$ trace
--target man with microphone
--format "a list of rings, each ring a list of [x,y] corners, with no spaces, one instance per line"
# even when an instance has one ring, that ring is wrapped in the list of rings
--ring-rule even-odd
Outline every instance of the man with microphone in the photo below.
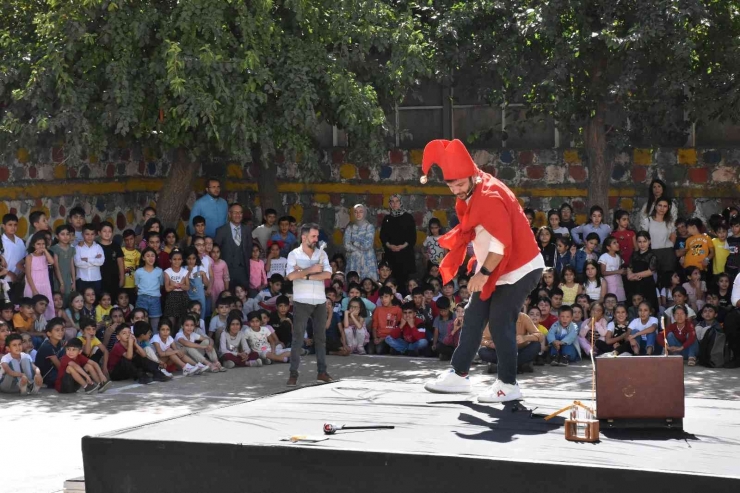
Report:
[[[327,313],[324,281],[330,279],[332,271],[327,254],[323,249],[318,248],[319,225],[312,223],[301,226],[301,245],[289,253],[287,258],[286,279],[293,282],[293,296],[294,316],[290,362],[290,375],[286,385],[296,387],[299,374],[300,359],[308,318],[312,320],[314,344],[318,370],[317,381],[327,383],[333,382],[326,369],[326,325]]]

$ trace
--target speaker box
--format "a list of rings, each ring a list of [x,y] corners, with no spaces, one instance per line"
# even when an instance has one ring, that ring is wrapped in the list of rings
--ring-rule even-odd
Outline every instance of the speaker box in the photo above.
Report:
[[[636,356],[638,357],[596,358],[596,389],[597,415],[604,428],[675,428],[682,429],[682,421],[685,415],[684,398],[684,362],[682,356]]]

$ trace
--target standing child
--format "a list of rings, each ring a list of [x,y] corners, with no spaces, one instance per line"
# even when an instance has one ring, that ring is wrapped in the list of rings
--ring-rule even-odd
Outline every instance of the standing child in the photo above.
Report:
[[[590,234],[596,233],[598,240],[594,248],[598,249],[598,246],[611,234],[611,227],[603,223],[603,210],[599,205],[595,205],[590,208],[589,216],[590,222],[572,229],[571,234],[576,244],[581,245],[586,243]]]
[[[570,230],[566,227],[561,225],[560,212],[556,209],[551,209],[547,214],[548,220],[548,224],[553,233],[555,238],[563,236],[570,236]]]
[[[164,316],[169,318],[176,327],[182,322],[187,314],[187,309],[189,301],[188,291],[190,287],[189,280],[189,271],[182,266],[183,262],[183,253],[179,250],[174,250],[170,257],[171,267],[164,271],[164,281],[165,291],[168,293],[165,301]]]
[[[360,298],[355,297],[350,300],[344,315],[344,331],[347,344],[353,353],[362,355],[367,354],[364,347],[369,341],[369,335],[365,323],[367,316],[367,311],[365,306]]]
[[[591,302],[602,302],[607,292],[607,284],[600,274],[599,264],[593,260],[588,260],[585,265],[585,280],[583,286],[583,290]]]
[[[206,303],[206,291],[209,287],[210,283],[205,267],[201,264],[201,260],[197,252],[193,247],[189,247],[185,253],[187,265],[188,279],[188,286],[187,294],[190,300],[197,301],[201,304],[201,310],[205,309]],[[197,239],[198,242],[204,241],[201,239]]]
[[[18,217],[14,214],[7,214],[3,215],[2,256],[6,262],[6,267],[8,271],[6,276],[9,283],[10,290],[8,294],[11,301],[15,303],[23,296],[24,277],[24,273],[22,265],[27,253],[26,248],[22,239],[16,236],[18,225]]]
[[[562,273],[567,266],[572,266],[575,260],[571,252],[571,247],[572,243],[569,236],[556,237],[555,243],[556,247],[556,251],[553,268],[558,275],[562,276]]]
[[[614,216],[612,236],[616,238],[619,244],[619,252],[625,265],[629,265],[633,253],[637,248],[636,235],[630,224],[630,219],[628,211],[620,210],[615,211]]]
[[[683,260],[683,267],[686,268],[692,266],[699,268],[704,273],[711,264],[714,256],[714,247],[711,238],[704,232],[703,222],[697,218],[693,218],[687,221],[687,230],[689,237],[686,242],[686,253]]]
[[[725,271],[730,277],[730,283],[732,284],[740,269],[740,217],[736,216],[730,219],[730,227],[732,235],[727,237],[728,251],[728,256],[725,265]]]
[[[638,249],[632,256],[630,265],[627,271],[627,291],[632,298],[635,294],[640,294],[644,300],[648,302],[651,308],[656,314],[659,306],[654,275],[656,273],[658,265],[657,257],[652,252],[650,246],[651,239],[649,233],[645,231],[641,231],[637,233],[636,238]]]
[[[448,346],[444,342],[454,330],[459,343],[459,330],[461,326],[464,315],[464,306],[459,312],[463,316],[453,320],[451,313],[451,304],[447,298],[441,298],[435,302],[438,313],[433,322],[433,328],[432,351],[438,353],[438,357],[440,361],[449,361],[455,349],[456,344]],[[453,339],[448,339],[454,342],[455,337],[453,334]]]
[[[727,241],[728,237],[728,228],[725,222],[721,222],[715,229],[717,237],[712,239],[715,254],[712,263],[713,268],[712,271],[715,276],[725,272],[726,263],[730,253],[730,247]]]
[[[99,225],[99,242],[104,254],[104,262],[100,269],[102,278],[102,291],[115,295],[124,286],[125,278],[125,268],[123,251],[119,245],[113,242],[113,226],[110,222],[104,221]]]
[[[544,289],[548,291],[548,293],[554,288],[558,286],[558,280],[555,272],[552,267],[546,267],[543,271],[541,276],[541,280],[539,284],[538,289]]]
[[[606,281],[607,292],[616,295],[618,302],[624,302],[626,298],[622,277],[627,272],[623,267],[623,262],[620,256],[620,245],[617,239],[610,235],[604,242],[603,248],[604,252],[600,257],[598,262],[600,266],[601,274]]]
[[[141,253],[135,247],[135,234],[133,230],[127,228],[123,233],[124,246],[122,250],[123,254],[124,270],[124,280],[123,291],[127,293],[130,301],[135,304],[137,296],[135,273],[141,262]]]
[[[225,368],[230,369],[236,366],[243,367],[257,367],[262,366],[262,362],[257,352],[251,350],[245,332],[242,331],[242,325],[241,314],[238,312],[229,316],[227,320],[227,326],[228,330],[221,335],[219,348],[220,350],[221,362]]]
[[[70,225],[64,224],[56,228],[55,232],[58,242],[48,248],[55,257],[54,269],[55,273],[55,279],[54,288],[63,295],[63,303],[68,302],[70,293],[75,290],[75,284],[76,274],[74,260],[76,249],[71,244],[74,234],[74,230]]]
[[[83,235],[84,241],[76,247],[76,251],[74,259],[76,269],[77,279],[76,287],[78,292],[84,292],[86,288],[93,288],[96,294],[99,294],[102,288],[101,266],[105,263],[105,257],[104,252],[101,246],[94,241],[97,234],[97,228],[91,224],[86,224],[83,228]]]
[[[221,259],[221,249],[220,245],[213,243],[210,256],[213,261],[212,269],[213,271],[213,276],[211,288],[211,306],[215,307],[221,293],[226,290],[229,290],[229,282],[230,280],[228,267],[225,261]],[[250,267],[250,277],[252,271]]]
[[[157,325],[162,314],[161,299],[161,287],[164,282],[164,275],[162,269],[156,266],[157,258],[157,254],[155,250],[151,248],[147,248],[142,252],[141,263],[141,267],[136,270],[134,276],[137,289],[137,295],[136,308],[141,308],[146,310],[149,316],[150,323]]]
[[[204,365],[200,366],[193,360],[182,350],[175,349],[174,340],[171,335],[172,331],[172,327],[169,321],[163,320],[158,329],[158,333],[151,338],[151,344],[161,362],[167,366],[174,365],[181,369],[184,376],[198,375],[208,368]]]
[[[259,246],[255,244],[252,248],[252,256],[250,260],[250,278],[249,293],[250,297],[254,297],[263,289],[267,286],[267,279],[265,265],[261,259],[262,252]]]
[[[271,240],[268,243],[268,251],[265,263],[266,276],[269,278],[276,274],[278,274],[285,278],[287,266],[287,257],[281,255],[282,243],[283,242]]]
[[[7,353],[0,358],[0,392],[7,393],[21,393],[19,395],[38,394],[43,383],[43,379],[39,370],[33,363],[31,357],[22,351],[22,336],[18,334],[10,334],[5,339],[5,346]]]
[[[24,296],[31,297],[41,294],[47,297],[48,301],[52,299],[52,293],[51,282],[48,271],[48,266],[53,266],[56,262],[48,249],[44,231],[34,234],[29,243],[28,254],[25,259],[26,287],[25,286]],[[48,305],[45,314],[46,318],[50,319],[54,317],[54,308]]]
[[[569,203],[562,203],[559,209],[560,215],[560,222],[561,226],[565,227],[570,231],[578,226],[576,223],[573,216],[573,209]]]
[[[556,249],[554,233],[549,226],[543,226],[539,228],[537,235],[537,242],[544,260],[547,267],[553,267],[556,254]]]
[[[162,250],[168,254],[173,250],[176,249],[179,242],[179,236],[174,228],[166,228],[162,234],[163,242],[163,246]]]
[[[442,233],[442,228],[440,220],[436,218],[433,218],[429,220],[428,226],[429,232],[423,243],[422,248],[423,257],[425,266],[433,264],[438,266],[444,257],[446,250],[439,245],[439,239]]]
[[[594,233],[590,233],[586,238],[585,242],[582,248],[574,252],[575,246],[571,247],[572,263],[576,270],[577,275],[581,278],[583,278],[585,269],[586,262],[590,260],[598,261],[598,254],[596,251],[600,242],[598,234]]]
[[[651,305],[644,301],[639,305],[638,312],[639,317],[631,321],[629,325],[631,334],[628,339],[632,348],[633,354],[637,355],[642,354],[651,355],[654,353],[656,337],[655,333],[658,327],[658,322],[657,318],[651,316]]]

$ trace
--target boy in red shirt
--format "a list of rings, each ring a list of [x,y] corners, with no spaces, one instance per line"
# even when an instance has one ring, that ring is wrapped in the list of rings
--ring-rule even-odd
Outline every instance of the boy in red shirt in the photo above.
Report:
[[[75,338],[68,341],[65,347],[65,354],[60,361],[60,365],[55,384],[55,389],[60,393],[76,393],[82,386],[86,394],[90,394],[96,391],[103,393],[109,388],[110,382],[103,374],[98,364],[81,354],[83,347],[82,340]]]
[[[379,291],[381,306],[377,307],[372,316],[372,328],[373,338],[371,342],[370,349],[371,354],[384,354],[388,352],[389,347],[385,340],[398,325],[402,317],[402,312],[400,307],[392,305],[393,296],[393,292],[391,288],[384,286]]]
[[[385,338],[385,342],[391,347],[391,354],[402,354],[407,353],[413,356],[418,356],[420,350],[425,349],[428,345],[426,338],[426,329],[422,328],[423,320],[416,317],[416,309],[412,301],[403,305],[401,322],[398,327],[392,330],[390,334]]]

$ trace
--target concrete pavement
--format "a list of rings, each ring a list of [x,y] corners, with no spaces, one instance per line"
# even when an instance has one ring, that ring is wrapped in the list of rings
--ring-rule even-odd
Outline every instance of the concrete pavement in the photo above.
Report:
[[[83,394],[63,395],[45,389],[40,396],[23,398],[0,394],[0,425],[3,431],[0,440],[4,450],[3,471],[15,471],[2,477],[0,490],[17,493],[44,493],[62,491],[64,480],[83,475],[80,439],[85,436],[138,425],[253,399],[284,390],[288,374],[288,364],[275,364],[259,368],[234,369],[222,374],[208,374],[196,377],[176,377],[174,381],[143,386],[132,382],[117,382],[107,393],[87,396]],[[329,356],[329,372],[337,379],[379,379],[391,385],[395,382],[422,383],[448,365],[435,359],[386,356],[352,356],[344,358]],[[686,367],[686,396],[732,400],[740,397],[740,371]],[[527,388],[570,391],[589,391],[591,387],[590,367],[582,363],[567,368],[535,367],[535,373],[519,375],[525,398]],[[299,385],[315,385],[315,358],[304,358]],[[485,373],[485,366],[481,365],[470,371],[474,385],[481,389],[496,377]]]

